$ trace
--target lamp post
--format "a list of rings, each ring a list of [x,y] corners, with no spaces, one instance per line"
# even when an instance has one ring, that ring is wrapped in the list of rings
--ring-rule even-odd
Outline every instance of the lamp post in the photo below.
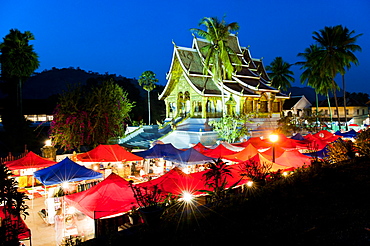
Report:
[[[42,157],[50,159],[56,161],[56,148],[52,146],[51,140],[47,140],[46,139],[45,144],[41,149],[42,153]]]
[[[270,142],[272,142],[272,162],[275,162],[275,142],[279,141],[278,140],[278,135],[274,134],[271,134],[269,137]]]

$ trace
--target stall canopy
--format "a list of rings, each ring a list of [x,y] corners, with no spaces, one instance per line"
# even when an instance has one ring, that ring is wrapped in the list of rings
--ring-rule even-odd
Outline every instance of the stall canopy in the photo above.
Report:
[[[132,153],[128,151],[116,143],[115,145],[99,145],[95,148],[85,153],[78,154],[76,157],[78,161],[85,162],[109,162],[132,161],[139,161],[143,159],[143,158]]]
[[[108,177],[98,184],[89,189],[82,192],[77,193],[65,196],[66,203],[74,207],[91,218],[93,219],[97,219],[118,214],[127,212],[131,210],[133,206],[138,207],[138,205],[128,181],[127,181],[116,174],[111,173]]]
[[[0,221],[7,218],[8,220],[10,217],[12,227],[16,230],[7,232],[7,236],[12,236],[10,233],[16,232],[19,240],[30,239],[31,235],[31,231],[30,230],[25,223],[22,218],[19,217],[11,214],[9,213],[5,213],[5,208],[4,206],[0,206]],[[5,239],[0,239],[3,240]]]
[[[204,164],[204,163],[212,161],[214,158],[206,156],[202,154],[196,150],[192,148],[189,149],[181,152],[181,153],[164,157],[165,160],[174,162],[175,163],[182,165],[187,165]]]
[[[59,184],[64,182],[68,182],[85,180],[102,178],[103,176],[101,173],[97,172],[80,165],[74,162],[67,157],[65,159],[58,163],[52,166],[34,172],[34,176],[44,185],[52,185]]]
[[[176,148],[170,143],[166,144],[157,144],[155,145],[151,148],[147,150],[143,151],[135,152],[135,154],[143,158],[148,159],[159,158],[163,158],[170,155],[176,155],[182,153],[183,151]]]
[[[228,165],[227,168],[230,171],[230,175],[226,175],[222,177],[227,179],[226,180],[226,184],[225,188],[229,188],[234,185],[242,185],[250,181],[250,178],[246,177],[242,167],[240,164],[236,164],[232,165]],[[200,172],[191,173],[190,175],[194,178],[200,182],[201,186],[203,186],[202,190],[211,190],[213,189],[208,186],[207,187],[206,173],[211,171],[212,170],[208,169],[207,170]]]
[[[270,171],[274,172],[280,170],[285,170],[291,168],[291,166],[287,166],[276,163],[273,163],[270,156],[266,156],[260,153],[259,153],[245,162],[249,164],[249,165],[258,164],[260,165],[265,164],[272,167],[271,168]]]
[[[198,152],[202,153],[203,151],[209,149],[203,145],[203,144],[199,142],[194,146],[192,148],[197,150]]]
[[[23,157],[19,159],[12,161],[5,162],[5,164],[8,168],[10,170],[16,170],[32,168],[42,168],[51,166],[57,163],[57,162],[51,160],[46,158],[41,157],[33,152],[31,151],[30,151]]]
[[[276,164],[278,164],[282,166],[286,166],[287,168],[292,167],[296,168],[310,165],[311,163],[311,158],[301,153],[297,150],[286,150],[279,156],[277,156],[275,160]]]
[[[222,144],[219,144],[216,148],[212,149],[203,150],[201,153],[206,156],[208,156],[214,158],[221,158],[225,156],[231,155],[237,153],[237,152],[230,149],[229,149]]]
[[[339,130],[335,132],[335,135],[341,136],[345,138],[354,138],[359,134],[353,129],[349,130],[351,131],[344,132],[340,132]]]
[[[225,159],[236,162],[245,161],[259,153],[258,149],[251,144],[248,144],[243,150],[234,154],[230,155],[224,156],[224,160]]]
[[[271,147],[271,145],[270,143],[263,140],[259,137],[252,137],[247,140],[247,141],[239,143],[232,144],[236,146],[241,146],[245,147],[249,145],[247,144],[251,144],[258,149],[263,149]]]
[[[193,194],[200,194],[199,190],[205,189],[204,184],[200,179],[196,179],[189,174],[187,174],[180,170],[179,168],[175,167],[165,174],[155,179],[145,182],[136,184],[137,187],[145,187],[152,190],[155,185],[165,194],[170,193],[174,195],[181,195],[185,191],[189,192]]]

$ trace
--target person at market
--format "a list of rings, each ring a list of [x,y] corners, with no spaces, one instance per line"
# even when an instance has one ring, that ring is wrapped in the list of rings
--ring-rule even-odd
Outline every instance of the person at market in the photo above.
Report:
[[[61,245],[63,237],[63,222],[64,218],[62,212],[62,208],[58,208],[54,217],[55,233],[56,239],[55,237],[56,243],[56,245],[59,246]]]

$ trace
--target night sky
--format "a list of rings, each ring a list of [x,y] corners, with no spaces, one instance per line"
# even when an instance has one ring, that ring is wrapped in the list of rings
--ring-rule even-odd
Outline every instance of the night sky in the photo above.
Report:
[[[22,31],[31,31],[37,40],[31,42],[39,56],[40,66],[37,72],[54,67],[58,68],[77,67],[87,71],[115,74],[130,78],[137,78],[146,70],[153,70],[162,84],[166,83],[165,76],[169,69],[172,57],[173,47],[172,40],[179,46],[190,47],[192,42],[191,28],[197,28],[202,17],[225,17],[226,22],[238,22],[240,26],[238,35],[241,46],[250,46],[251,53],[254,58],[263,58],[266,66],[276,57],[281,56],[286,62],[293,63],[299,61],[297,54],[313,43],[312,32],[321,30],[326,26],[342,25],[358,34],[363,33],[356,43],[362,47],[362,52],[355,53],[361,63],[358,67],[354,66],[346,73],[347,92],[365,92],[370,94],[369,78],[370,58],[370,0],[288,0],[284,1],[268,0],[263,1],[235,0],[172,1],[162,0],[158,1],[86,0],[65,0],[61,1],[39,0],[0,0],[0,38],[5,37],[13,27]],[[297,81],[293,85],[300,86],[299,77],[301,72],[299,67],[292,67]],[[337,83],[341,85],[341,79],[337,78]]]

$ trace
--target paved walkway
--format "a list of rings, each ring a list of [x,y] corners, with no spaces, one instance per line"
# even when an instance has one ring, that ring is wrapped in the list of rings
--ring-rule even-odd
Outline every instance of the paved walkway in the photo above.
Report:
[[[26,203],[30,208],[26,210],[30,215],[26,217],[25,222],[31,231],[32,246],[56,246],[55,240],[55,236],[54,225],[47,225],[43,220],[38,214],[38,212],[45,207],[44,203],[45,199],[42,197],[40,198],[36,198],[32,201],[33,200],[27,200]],[[29,240],[24,241],[25,245],[29,246],[30,244]]]

